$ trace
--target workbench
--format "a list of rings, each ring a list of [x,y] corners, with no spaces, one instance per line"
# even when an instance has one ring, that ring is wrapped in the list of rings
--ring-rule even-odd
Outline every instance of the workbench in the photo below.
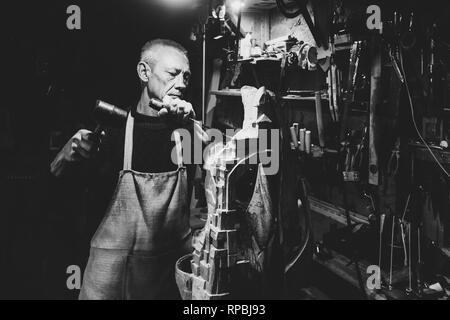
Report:
[[[416,144],[411,144],[409,145],[411,149],[415,159],[418,160],[430,162],[435,162],[435,160],[432,156],[427,148],[421,144],[420,145]],[[446,165],[450,165],[450,151],[440,148],[433,146],[431,146],[431,150],[432,150],[434,154],[441,164]]]
[[[322,266],[354,287],[356,290],[360,290],[360,285],[358,279],[358,269],[356,269],[356,263],[349,258],[332,250],[328,250],[331,254],[332,258],[324,260],[316,256],[312,257],[314,262]],[[366,283],[370,274],[367,273],[367,269],[370,264],[364,261],[359,261],[358,264],[359,271],[361,275],[365,290],[366,295],[368,299],[377,300],[384,300],[405,299],[409,298],[400,290],[389,290],[384,285],[389,280],[389,274],[383,271],[381,272],[383,281],[383,285],[381,290],[371,290],[367,288]],[[406,268],[393,273],[393,284],[399,284],[404,282],[408,277],[408,270]]]
[[[358,269],[356,269],[356,263],[348,257],[333,250],[327,248],[327,252],[332,256],[326,260],[314,254],[313,260],[315,264],[320,266],[340,279],[347,283],[357,291],[361,291],[360,282],[358,279]],[[315,198],[311,196],[310,204],[313,215],[312,220],[314,239],[318,240],[322,238],[327,225],[338,223],[344,225],[346,220],[343,215],[344,209],[338,207]],[[368,299],[377,300],[409,299],[404,290],[395,289],[393,290],[388,290],[387,285],[389,281],[389,274],[381,270],[382,284],[382,290],[371,290],[366,287],[367,280],[371,274],[367,274],[367,269],[371,264],[366,261],[358,261],[358,268],[364,285],[365,293]],[[398,270],[393,270],[392,281],[393,287],[403,289],[408,282],[408,268],[403,268]],[[359,223],[368,223],[367,218],[353,212],[350,212],[351,221]]]

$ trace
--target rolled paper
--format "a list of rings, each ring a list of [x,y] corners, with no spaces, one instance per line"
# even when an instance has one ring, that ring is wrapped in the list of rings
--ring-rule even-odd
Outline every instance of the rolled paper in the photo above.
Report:
[[[305,151],[305,137],[306,129],[300,129],[300,136],[299,138],[300,142],[300,146],[299,144],[300,151]]]
[[[293,143],[296,149],[298,146],[298,142],[297,133],[295,127],[290,127],[291,138]]]
[[[305,136],[305,145],[306,153],[309,154],[311,153],[311,131],[307,130],[309,131],[306,131]]]
[[[297,137],[298,138],[300,133],[299,130],[299,124],[297,123],[293,123],[293,127],[295,128]]]

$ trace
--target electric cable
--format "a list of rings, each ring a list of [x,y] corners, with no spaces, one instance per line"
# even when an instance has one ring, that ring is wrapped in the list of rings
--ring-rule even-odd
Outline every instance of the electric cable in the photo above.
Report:
[[[402,70],[403,76],[405,81],[404,81],[407,92],[408,97],[410,106],[412,121],[417,134],[422,142],[428,150],[437,164],[444,173],[450,180],[450,174],[444,167],[437,158],[433,152],[430,147],[421,134],[416,122],[414,114],[414,107],[411,94],[409,87],[403,62],[403,53],[401,49],[400,51],[399,57],[400,59],[400,65]]]
[[[305,214],[306,234],[304,242],[301,248],[294,258],[285,268],[284,273],[288,273],[289,271],[303,255],[303,254],[307,247],[310,242],[311,236],[311,219],[309,209],[307,206],[309,206],[309,203],[304,203],[305,207]],[[297,204],[298,208],[300,208],[303,204],[301,200],[299,200]],[[308,191],[304,191],[305,194]],[[304,187],[304,182],[302,184]]]

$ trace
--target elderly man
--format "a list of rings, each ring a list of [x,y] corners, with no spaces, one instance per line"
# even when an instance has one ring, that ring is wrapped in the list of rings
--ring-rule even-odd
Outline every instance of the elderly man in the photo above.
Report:
[[[144,44],[136,71],[143,87],[136,107],[130,110],[124,130],[112,135],[106,135],[94,160],[101,162],[100,170],[114,172],[115,178],[110,180],[115,189],[110,194],[104,218],[91,241],[90,257],[83,278],[80,299],[169,299],[178,298],[174,275],[174,266],[177,259],[189,250],[190,240],[188,185],[186,169],[182,161],[180,136],[174,130],[181,126],[177,119],[195,116],[192,105],[182,99],[190,78],[190,68],[186,50],[174,41],[158,39]],[[93,134],[87,130],[80,130],[68,142],[50,165],[53,176],[60,177],[81,162],[91,159],[98,150]],[[151,103],[153,98],[163,101],[165,107],[159,111]]]

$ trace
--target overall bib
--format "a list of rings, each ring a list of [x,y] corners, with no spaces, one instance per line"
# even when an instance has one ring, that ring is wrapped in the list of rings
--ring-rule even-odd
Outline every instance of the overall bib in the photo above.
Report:
[[[177,171],[158,173],[142,173],[131,170],[134,119],[130,112],[128,116],[125,133],[124,158],[123,170],[119,172],[119,177],[114,194],[103,220],[92,239],[89,260],[85,271],[79,299],[177,299],[177,291],[174,266],[177,259],[190,251],[190,236],[187,174],[182,162],[181,140],[178,132],[174,131],[178,167]],[[158,152],[158,150],[148,150],[148,152]]]

